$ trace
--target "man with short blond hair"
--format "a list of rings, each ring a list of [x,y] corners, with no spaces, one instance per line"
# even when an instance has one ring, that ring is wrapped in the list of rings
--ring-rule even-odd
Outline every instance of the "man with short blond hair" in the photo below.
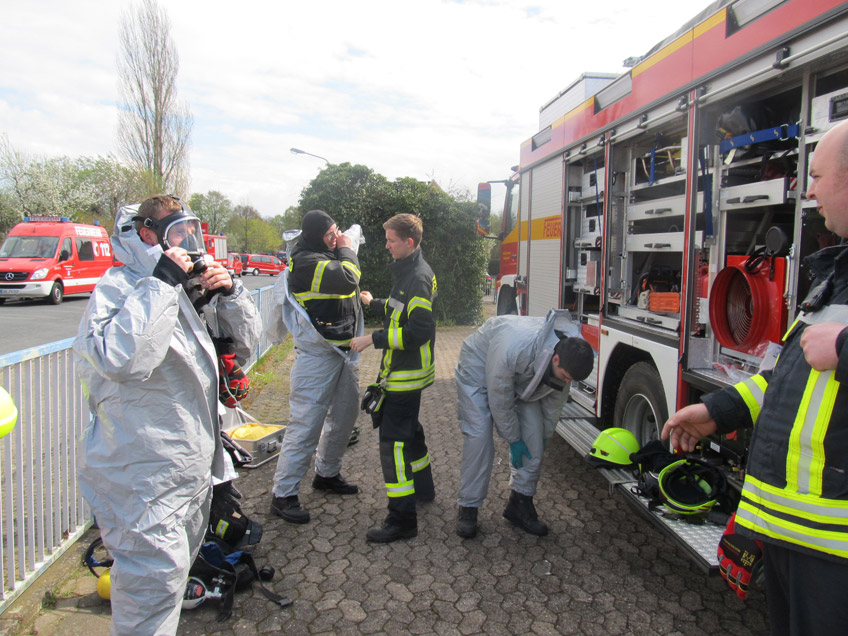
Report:
[[[370,529],[365,536],[369,542],[385,543],[417,536],[416,501],[431,502],[435,496],[430,460],[422,426],[418,420],[422,390],[433,383],[435,375],[434,356],[435,324],[432,307],[436,292],[436,278],[423,257],[420,246],[424,229],[419,217],[409,214],[398,214],[384,223],[386,246],[394,260],[389,266],[395,283],[388,298],[376,300],[368,290],[360,293],[360,301],[384,319],[383,328],[352,340],[351,349],[361,351],[371,345],[384,350],[378,380],[384,389],[385,395],[381,408],[372,414],[374,426],[380,428],[380,458],[388,496],[388,514],[382,526]]]

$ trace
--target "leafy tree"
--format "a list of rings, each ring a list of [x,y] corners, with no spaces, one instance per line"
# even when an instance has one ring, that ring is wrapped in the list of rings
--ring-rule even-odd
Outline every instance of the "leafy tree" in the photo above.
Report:
[[[183,193],[188,187],[188,150],[193,119],[187,104],[178,102],[176,83],[179,66],[178,54],[171,36],[171,25],[165,10],[154,0],[142,0],[124,16],[120,32],[121,54],[119,69],[122,96],[124,101],[119,120],[118,137],[121,149],[129,161],[150,175],[152,190],[159,192]]]
[[[287,230],[297,229],[301,227],[302,219],[302,215],[298,207],[291,206],[281,215],[277,215],[270,219],[270,222],[276,232],[280,237]]]
[[[79,165],[67,157],[45,158],[31,157],[14,149],[10,144],[7,136],[3,135],[0,139],[0,181],[11,198],[12,204],[18,208],[20,217],[36,215],[56,215],[77,218],[80,213],[89,211],[96,196],[95,188],[81,173]]]
[[[438,188],[411,178],[402,178],[392,182],[364,166],[345,164],[327,166],[303,191],[299,204],[301,210],[322,209],[329,213],[343,230],[353,223],[361,224],[366,241],[360,248],[359,256],[362,273],[362,289],[368,289],[378,297],[385,297],[391,289],[392,279],[387,266],[391,259],[385,248],[385,233],[382,223],[396,213],[411,213],[420,216],[424,226],[422,249],[437,278],[439,295],[433,309],[440,323],[477,324],[482,320],[481,292],[480,284],[485,272],[489,244],[477,237],[475,227],[476,204],[466,201],[458,201]]]
[[[189,201],[189,205],[194,213],[203,221],[209,223],[209,230],[210,234],[221,234],[223,233],[233,214],[233,208],[232,204],[228,198],[220,192],[216,190],[212,190],[205,194],[196,193],[192,195]]]
[[[149,188],[149,183],[144,173],[123,164],[112,154],[105,157],[99,156],[95,159],[83,157],[77,161],[82,174],[82,178],[90,184],[95,196],[90,208],[90,214],[79,217],[85,221],[96,219],[110,230],[118,210],[125,205],[140,202],[153,193]],[[90,215],[90,219],[83,217]]]

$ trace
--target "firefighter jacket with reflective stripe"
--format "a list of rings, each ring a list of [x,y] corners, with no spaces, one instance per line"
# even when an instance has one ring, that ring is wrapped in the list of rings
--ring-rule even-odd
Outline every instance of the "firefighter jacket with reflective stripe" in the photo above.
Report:
[[[395,281],[389,299],[372,299],[370,307],[377,315],[384,317],[383,328],[374,332],[372,337],[375,348],[385,350],[381,362],[380,377],[385,383],[386,391],[409,391],[420,390],[433,383],[435,372],[434,360],[435,322],[432,310],[432,303],[437,294],[436,278],[423,257],[419,248],[409,256],[393,263],[389,267]]]
[[[817,283],[808,298],[815,296],[827,285],[819,310],[801,312],[789,331],[774,370],[762,372],[743,381],[702,398],[722,434],[744,426],[754,426],[742,496],[736,518],[736,525],[745,534],[842,562],[848,558],[848,400],[848,392],[840,384],[847,379],[848,347],[843,336],[838,341],[839,364],[836,370],[817,372],[807,363],[800,343],[803,332],[811,324],[827,322],[848,323],[848,251],[842,245],[822,250],[807,259]]]
[[[347,247],[319,252],[307,249],[298,243],[289,256],[289,289],[299,304],[304,307],[317,331],[332,344],[341,347],[348,347],[356,329],[356,317],[360,307],[357,290],[360,279],[359,261],[355,252]]]

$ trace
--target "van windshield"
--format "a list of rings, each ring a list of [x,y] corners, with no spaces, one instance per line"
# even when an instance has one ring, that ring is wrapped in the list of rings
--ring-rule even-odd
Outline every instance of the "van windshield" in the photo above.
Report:
[[[59,240],[59,236],[8,236],[0,248],[0,258],[51,258],[55,255]]]

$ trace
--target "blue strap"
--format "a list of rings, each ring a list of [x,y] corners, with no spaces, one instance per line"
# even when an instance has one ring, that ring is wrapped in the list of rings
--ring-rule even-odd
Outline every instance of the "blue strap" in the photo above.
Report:
[[[784,124],[771,128],[752,132],[730,138],[720,142],[720,152],[723,154],[728,152],[732,149],[769,141],[782,140],[798,137],[799,131],[799,124]]]

